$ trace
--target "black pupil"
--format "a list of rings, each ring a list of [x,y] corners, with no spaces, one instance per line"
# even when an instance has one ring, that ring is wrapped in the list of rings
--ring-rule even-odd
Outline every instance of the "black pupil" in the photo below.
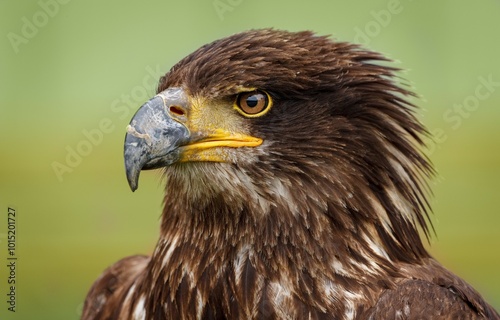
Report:
[[[248,107],[253,108],[257,106],[260,99],[258,98],[261,98],[261,95],[256,94],[256,95],[249,96],[246,100],[246,103]]]

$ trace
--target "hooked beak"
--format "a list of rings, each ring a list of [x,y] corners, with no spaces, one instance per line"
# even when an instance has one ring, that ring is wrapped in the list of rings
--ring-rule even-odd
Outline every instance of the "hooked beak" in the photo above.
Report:
[[[176,88],[171,88],[157,95],[144,104],[135,114],[127,128],[127,133],[125,138],[124,155],[126,174],[129,185],[133,192],[138,188],[138,181],[141,170],[153,169],[170,165],[179,160],[180,154],[178,147],[187,143],[190,137],[190,132],[184,125],[172,118],[168,109],[170,105],[178,106],[179,110],[187,105],[187,99],[182,89]]]

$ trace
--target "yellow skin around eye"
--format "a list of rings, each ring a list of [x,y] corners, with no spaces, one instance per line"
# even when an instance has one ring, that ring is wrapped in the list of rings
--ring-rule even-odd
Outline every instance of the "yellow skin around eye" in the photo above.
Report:
[[[191,97],[190,103],[191,108],[187,114],[187,118],[184,124],[190,132],[193,138],[191,142],[181,148],[180,162],[198,161],[221,162],[227,162],[231,160],[229,149],[244,147],[256,147],[262,144],[263,140],[258,137],[251,136],[244,119],[234,112],[228,112],[228,103],[221,100],[209,101],[195,97]]]

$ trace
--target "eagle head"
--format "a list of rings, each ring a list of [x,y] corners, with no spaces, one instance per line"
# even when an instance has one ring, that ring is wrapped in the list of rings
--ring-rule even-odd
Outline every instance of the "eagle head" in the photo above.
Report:
[[[245,208],[259,226],[259,217],[282,215],[277,220],[299,219],[307,226],[331,224],[343,232],[364,234],[383,251],[392,256],[411,260],[426,254],[418,237],[417,225],[427,232],[425,216],[426,202],[423,190],[425,179],[433,170],[419,150],[425,130],[413,113],[413,107],[405,98],[412,94],[396,82],[394,68],[383,65],[388,60],[381,55],[348,43],[338,42],[307,32],[293,33],[266,29],[245,32],[205,45],[179,62],[160,80],[157,95],[141,107],[128,126],[125,144],[125,161],[127,177],[132,190],[136,189],[140,170],[164,167],[167,187],[165,201],[171,212],[182,205],[188,215],[213,215],[222,220],[238,221]],[[206,209],[217,202],[212,211]]]

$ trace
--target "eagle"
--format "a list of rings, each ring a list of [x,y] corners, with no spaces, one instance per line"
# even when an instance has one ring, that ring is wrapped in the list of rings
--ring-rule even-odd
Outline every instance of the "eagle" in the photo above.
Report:
[[[181,60],[160,78],[156,95],[139,108],[127,128],[124,146],[126,176],[132,191],[137,190],[140,171],[161,168],[165,184],[159,239],[151,256],[138,255],[125,258],[111,266],[95,281],[85,300],[82,319],[500,319],[499,314],[467,283],[444,267],[429,254],[422,241],[433,233],[429,218],[429,188],[427,182],[435,174],[432,165],[422,151],[427,131],[416,115],[418,109],[410,100],[415,95],[386,56],[351,43],[336,41],[309,31],[291,32],[273,29],[258,29],[235,34],[205,45]]]

